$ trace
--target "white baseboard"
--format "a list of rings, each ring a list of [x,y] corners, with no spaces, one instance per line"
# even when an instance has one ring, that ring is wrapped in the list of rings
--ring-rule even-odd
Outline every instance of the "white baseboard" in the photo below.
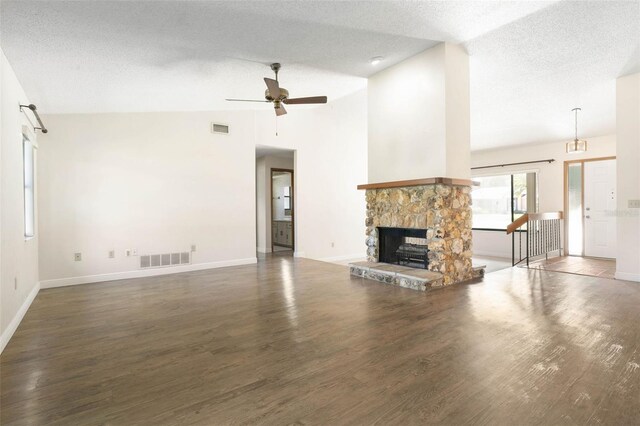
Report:
[[[257,263],[257,257],[250,257],[252,258],[236,259],[232,260],[185,265],[161,268],[145,269],[103,274],[92,275],[55,279],[40,281],[40,288],[51,288],[82,284],[146,277],[172,274],[184,272],[212,269],[224,267],[244,265]]]
[[[366,258],[366,254],[362,252],[358,252],[360,253],[355,254],[336,256],[328,257],[317,259],[318,260],[326,262],[337,262],[350,260],[361,259]]]
[[[7,328],[0,337],[0,354],[2,352],[17,329],[19,325],[29,308],[38,293],[40,289],[40,284],[36,283],[34,287],[29,294],[26,299],[20,307],[9,324]]]
[[[474,249],[473,254],[475,256],[485,256],[489,257],[506,258],[511,259],[511,254],[509,251],[508,253],[496,251],[475,251]]]
[[[618,272],[618,270],[615,274],[615,279],[622,280],[640,282],[640,274],[634,273],[622,272]]]
[[[256,251],[260,253],[270,253],[272,252],[271,248],[266,248],[256,247]]]
[[[294,257],[298,258],[298,257],[302,258],[306,257],[306,256],[305,252],[300,252],[296,251],[295,253],[294,251]]]

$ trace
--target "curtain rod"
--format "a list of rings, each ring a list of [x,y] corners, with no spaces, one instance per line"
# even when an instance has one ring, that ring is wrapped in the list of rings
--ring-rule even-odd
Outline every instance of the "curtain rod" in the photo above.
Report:
[[[20,110],[21,112],[23,108],[29,108],[33,113],[38,122],[40,127],[35,127],[34,125],[34,130],[41,130],[43,134],[44,133],[48,133],[48,131],[42,121],[37,111],[36,105],[32,104],[28,104],[30,105],[20,105]]]
[[[528,161],[524,162],[509,163],[494,165],[486,166],[472,167],[471,170],[474,170],[490,168],[504,167],[508,166],[521,165],[539,163],[551,163],[555,161],[555,159],[547,159],[545,160]]]

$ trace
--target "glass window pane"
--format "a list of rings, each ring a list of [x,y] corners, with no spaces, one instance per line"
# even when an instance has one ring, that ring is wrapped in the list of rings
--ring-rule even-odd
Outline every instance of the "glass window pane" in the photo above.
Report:
[[[527,205],[527,173],[518,173],[513,175],[513,185],[514,216],[514,220],[519,217],[528,212]]]
[[[23,168],[24,174],[23,178],[24,186],[24,233],[25,237],[34,237],[35,228],[35,214],[34,179],[34,153],[32,143],[27,139],[23,137]]]
[[[582,197],[582,163],[576,163],[574,164],[569,164],[568,171],[568,219],[567,223],[568,229],[568,251],[569,255],[576,255],[581,256],[583,251],[583,239],[582,218],[583,214]]]
[[[505,229],[511,222],[511,175],[501,175],[503,176],[481,177],[474,178],[480,185],[474,187],[472,194],[473,202],[472,206],[473,214],[473,228]]]

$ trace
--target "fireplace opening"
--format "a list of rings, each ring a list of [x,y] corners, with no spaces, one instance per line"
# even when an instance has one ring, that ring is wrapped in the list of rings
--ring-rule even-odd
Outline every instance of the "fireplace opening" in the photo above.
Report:
[[[378,227],[378,244],[379,262],[402,265],[417,268],[427,269],[428,265],[428,252],[426,234],[426,229]]]

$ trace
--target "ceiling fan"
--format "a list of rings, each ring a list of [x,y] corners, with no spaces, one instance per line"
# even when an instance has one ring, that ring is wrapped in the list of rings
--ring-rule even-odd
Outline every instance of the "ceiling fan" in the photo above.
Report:
[[[274,109],[277,116],[285,115],[287,112],[283,104],[289,105],[298,104],[323,104],[327,103],[327,96],[319,96],[299,98],[289,98],[289,93],[287,89],[279,86],[278,77],[278,73],[281,67],[280,63],[274,63],[270,65],[275,74],[275,79],[264,78],[267,88],[265,91],[265,100],[228,99],[225,100],[229,101],[244,102],[270,102],[274,104]]]

